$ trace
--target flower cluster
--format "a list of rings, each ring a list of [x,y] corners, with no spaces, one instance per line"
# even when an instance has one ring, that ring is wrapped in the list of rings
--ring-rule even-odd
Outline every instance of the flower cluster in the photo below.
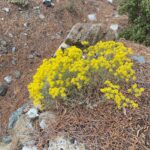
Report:
[[[131,98],[126,97],[127,94],[136,97],[140,96],[144,90],[143,88],[138,88],[137,84],[135,83],[136,79],[136,75],[133,69],[133,63],[129,56],[132,54],[132,49],[125,47],[122,43],[111,41],[103,42],[101,41],[96,44],[92,46],[87,47],[88,43],[84,41],[80,43],[85,47],[82,49],[72,46],[64,50],[60,49],[56,51],[56,56],[53,58],[43,60],[42,65],[38,68],[36,73],[33,78],[33,82],[30,83],[28,87],[29,92],[35,106],[38,107],[38,106],[43,107],[45,99],[52,100],[62,99],[63,100],[67,100],[67,98],[72,96],[76,93],[82,93],[82,89],[87,87],[86,93],[90,89],[91,89],[95,82],[99,83],[96,88],[100,90],[99,94],[104,94],[106,99],[110,100],[114,100],[117,105],[119,109],[123,107],[131,107],[135,108],[139,105],[135,101],[130,99]]]

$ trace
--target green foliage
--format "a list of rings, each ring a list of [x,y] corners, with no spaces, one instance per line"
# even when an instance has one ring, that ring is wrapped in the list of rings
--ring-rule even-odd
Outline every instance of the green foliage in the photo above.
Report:
[[[129,17],[129,25],[120,35],[120,36],[125,38],[126,39],[134,41],[141,43],[143,43],[148,46],[150,46],[150,0],[123,0],[120,6],[120,13],[124,14],[127,13]]]

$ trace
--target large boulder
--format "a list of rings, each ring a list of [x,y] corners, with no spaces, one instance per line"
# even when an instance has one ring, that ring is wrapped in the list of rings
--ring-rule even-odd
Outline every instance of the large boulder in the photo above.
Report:
[[[90,45],[92,45],[101,40],[104,38],[105,32],[103,29],[101,24],[97,23],[98,24],[86,23],[77,23],[77,24],[73,26],[71,30],[65,40],[60,46],[60,48],[67,48],[67,46],[78,45],[80,45],[80,42],[83,41],[88,41]]]

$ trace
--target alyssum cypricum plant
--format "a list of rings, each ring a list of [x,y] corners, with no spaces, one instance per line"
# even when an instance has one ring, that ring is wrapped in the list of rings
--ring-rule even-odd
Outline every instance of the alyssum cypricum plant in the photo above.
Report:
[[[41,109],[45,106],[51,101],[75,102],[79,99],[81,103],[87,100],[103,97],[108,100],[114,100],[118,108],[128,107],[137,108],[138,106],[137,102],[137,97],[141,96],[141,95],[144,90],[143,88],[138,88],[138,85],[136,83],[136,75],[132,65],[134,65],[130,57],[132,54],[132,49],[125,47],[122,43],[111,41],[103,42],[101,41],[96,44],[92,46],[88,46],[88,42],[83,41],[85,42],[81,42],[84,48],[82,49],[72,46],[63,50],[61,49],[57,50],[55,58],[44,59],[42,65],[38,68],[36,73],[33,78],[33,81],[28,85],[28,89],[30,94],[30,98],[32,99],[35,106]]]

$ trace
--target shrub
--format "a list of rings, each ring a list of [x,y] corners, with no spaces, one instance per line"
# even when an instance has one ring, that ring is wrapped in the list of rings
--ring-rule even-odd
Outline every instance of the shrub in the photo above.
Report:
[[[87,46],[88,42],[82,42],[83,49],[77,48],[76,46],[72,46],[64,50],[59,49],[56,53],[56,56],[53,58],[43,60],[42,65],[38,68],[36,73],[33,78],[33,81],[29,84],[28,88],[30,96],[33,100],[34,105],[41,108],[45,105],[50,101],[66,101],[67,103],[72,102],[77,102],[78,100],[82,103],[87,101],[85,100],[99,99],[102,94],[108,100],[114,100],[120,110],[123,107],[131,107],[135,108],[139,105],[135,102],[136,98],[140,96],[144,89],[142,88],[138,88],[137,84],[135,83],[136,79],[136,75],[133,69],[133,63],[129,56],[132,54],[132,50],[126,47],[121,43],[112,41],[104,42],[101,41],[93,46]]]
[[[129,17],[129,26],[119,35],[129,40],[135,41],[140,43],[144,43],[145,45],[150,46],[150,0],[123,0],[123,1],[120,6],[120,11],[123,15],[123,13],[127,13]]]

